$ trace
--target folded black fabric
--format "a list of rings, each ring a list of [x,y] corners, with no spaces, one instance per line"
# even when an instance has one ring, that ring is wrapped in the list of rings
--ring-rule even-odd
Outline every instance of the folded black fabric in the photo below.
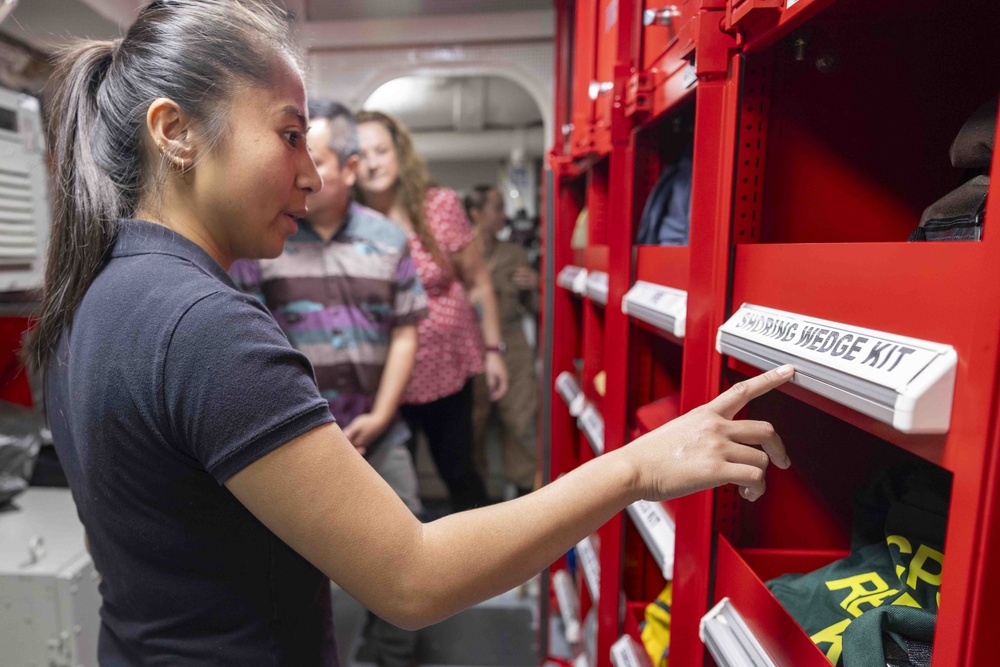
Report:
[[[647,200],[642,213],[636,241],[638,245],[687,245],[689,240],[690,210],[693,165],[691,154],[692,149],[688,148],[683,156],[664,169]]]
[[[978,241],[982,239],[983,222],[986,200],[990,179],[985,175],[976,177],[944,196],[926,209],[921,219],[920,225],[910,236],[909,241],[964,240]]]
[[[998,97],[979,107],[961,128],[950,149],[950,157],[953,166],[958,168],[973,169],[985,169],[989,167],[995,138],[998,109]]]
[[[881,667],[888,665],[907,667],[929,667],[931,662],[930,648],[936,624],[936,614],[928,610],[904,606],[890,605],[870,610],[864,613],[845,630],[843,636],[843,667]]]

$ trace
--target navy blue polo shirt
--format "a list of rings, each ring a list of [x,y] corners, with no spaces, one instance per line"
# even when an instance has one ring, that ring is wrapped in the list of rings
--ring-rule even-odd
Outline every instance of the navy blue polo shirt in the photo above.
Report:
[[[222,484],[234,474],[290,440],[334,419],[317,389],[308,360],[295,350],[260,301],[237,290],[224,270],[197,245],[160,225],[125,219],[109,261],[87,291],[47,370],[45,395],[55,446],[66,471],[102,582],[102,626],[99,649],[101,666],[166,665],[276,665],[302,667],[334,665],[329,581],[248,512]]]

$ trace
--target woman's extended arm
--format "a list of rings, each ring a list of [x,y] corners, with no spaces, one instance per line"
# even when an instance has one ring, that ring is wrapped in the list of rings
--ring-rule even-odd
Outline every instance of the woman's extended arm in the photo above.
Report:
[[[662,500],[729,483],[739,484],[744,497],[753,501],[765,491],[764,474],[769,461],[786,468],[789,462],[782,443],[769,423],[731,420],[747,402],[790,379],[792,370],[787,366],[735,385],[715,400],[614,451],[593,460],[534,493],[506,503],[452,515],[429,524],[421,524],[353,448],[335,424],[319,427],[256,461],[228,480],[227,487],[265,525],[377,615],[401,627],[415,628],[438,621],[469,606],[511,588],[529,578],[629,504],[641,498]]]

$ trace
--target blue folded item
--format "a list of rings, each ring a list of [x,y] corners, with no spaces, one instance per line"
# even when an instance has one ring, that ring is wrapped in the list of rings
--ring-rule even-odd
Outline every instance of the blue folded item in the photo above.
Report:
[[[640,245],[688,245],[690,218],[690,206],[692,186],[692,159],[689,152],[666,168],[661,175],[647,200],[643,210],[636,242]]]

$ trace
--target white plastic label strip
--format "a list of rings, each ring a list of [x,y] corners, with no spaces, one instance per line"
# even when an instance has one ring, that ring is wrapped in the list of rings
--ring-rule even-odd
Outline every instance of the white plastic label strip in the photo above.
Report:
[[[660,503],[642,500],[632,504],[627,509],[640,533],[660,567],[665,579],[672,580],[674,556],[675,532],[674,524]]]
[[[608,273],[596,271],[590,271],[587,278],[585,291],[588,297],[592,300],[603,305],[607,303],[608,297]]]
[[[637,281],[626,294],[622,302],[622,309],[624,313],[670,333],[679,339],[685,336],[687,295],[685,291],[643,281]]]
[[[798,371],[793,382],[890,424],[904,432],[942,433],[947,431],[949,425],[957,354],[951,346],[848,325],[748,304],[744,304],[720,329],[717,344],[718,350],[766,370],[784,363],[794,363]]]
[[[651,662],[644,648],[639,645],[629,635],[623,635],[611,646],[611,661],[615,667],[651,667]]]
[[[693,63],[689,63],[684,68],[682,75],[682,82],[685,89],[689,88],[697,82],[697,73],[695,65]]]
[[[604,423],[602,418],[595,408],[591,404],[587,404],[581,413],[578,419],[578,425],[590,443],[596,456],[604,453]]]
[[[582,411],[585,405],[585,398],[583,393],[580,389],[574,376],[569,371],[564,371],[557,376],[555,384],[556,389],[560,396],[569,407],[569,412],[572,417],[578,417]]]
[[[749,629],[742,617],[727,597],[723,599],[701,619],[699,635],[703,642],[709,650],[719,667],[776,667],[774,663]]]
[[[560,616],[564,624],[566,640],[570,645],[575,644],[580,640],[581,630],[579,618],[579,598],[572,578],[566,570],[559,570],[553,576],[553,585],[560,611]]]
[[[585,290],[587,276],[587,272],[584,268],[572,265],[566,265],[559,273],[557,277],[557,285],[578,294],[584,294]]]
[[[600,567],[598,555],[593,542],[593,537],[589,536],[577,544],[576,551],[578,561],[581,565],[585,581],[592,600],[597,601],[599,598],[600,574]]]

